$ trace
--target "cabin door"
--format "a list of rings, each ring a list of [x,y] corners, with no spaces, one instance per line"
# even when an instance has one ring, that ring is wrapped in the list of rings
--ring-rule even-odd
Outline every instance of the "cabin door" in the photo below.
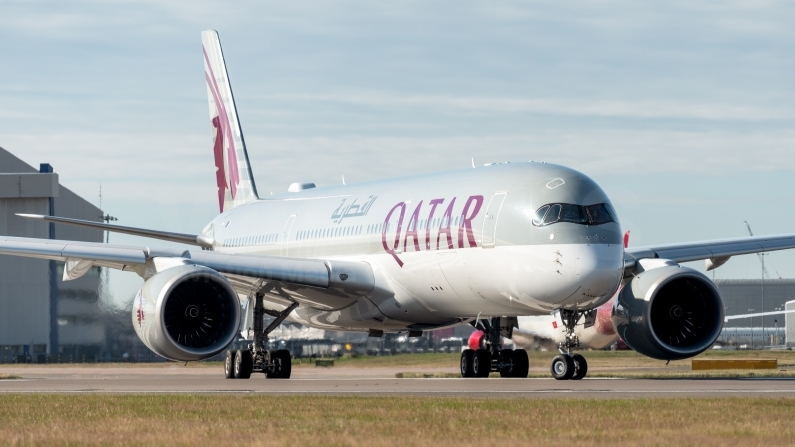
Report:
[[[280,255],[283,256],[288,256],[288,244],[290,236],[291,228],[296,217],[296,215],[291,215],[288,219],[285,225],[283,232],[281,236]]]
[[[490,248],[495,246],[496,242],[496,232],[498,219],[500,211],[507,194],[506,192],[497,192],[490,199],[484,218],[482,233],[482,248]]]

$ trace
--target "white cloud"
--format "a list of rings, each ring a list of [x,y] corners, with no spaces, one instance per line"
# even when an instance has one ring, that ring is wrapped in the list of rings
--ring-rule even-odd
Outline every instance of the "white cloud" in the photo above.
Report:
[[[314,181],[320,184],[337,183],[343,173],[350,182],[468,167],[473,156],[478,164],[506,161],[546,161],[572,166],[594,176],[628,168],[634,173],[685,172],[710,174],[788,169],[795,170],[795,131],[780,131],[768,133],[696,132],[649,130],[586,130],[557,129],[535,134],[476,136],[414,136],[410,137],[341,135],[332,137],[275,137],[248,134],[247,143],[255,175],[263,191],[282,191],[293,181]],[[43,162],[50,162],[61,175],[63,184],[91,198],[102,181],[108,197],[120,200],[145,199],[160,203],[178,202],[198,190],[205,192],[210,202],[214,192],[214,168],[209,137],[192,135],[62,133],[51,135],[5,135],[1,145],[33,166]]]
[[[655,100],[591,100],[587,99],[499,97],[432,95],[402,95],[394,93],[362,92],[354,92],[349,93],[320,95],[299,94],[291,95],[284,94],[262,97],[262,101],[300,101],[363,105],[380,108],[400,107],[413,110],[432,109],[442,112],[527,113],[604,117],[641,118],[661,118],[752,121],[782,120],[795,118],[795,110],[742,104],[712,103],[695,101]]]

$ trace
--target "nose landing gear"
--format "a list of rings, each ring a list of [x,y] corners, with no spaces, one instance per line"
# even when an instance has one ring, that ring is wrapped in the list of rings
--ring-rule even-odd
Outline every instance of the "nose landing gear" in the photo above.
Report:
[[[516,317],[506,318],[497,317],[486,320],[480,320],[472,324],[477,329],[484,331],[485,348],[476,350],[468,349],[462,351],[460,364],[462,377],[488,377],[491,372],[499,372],[501,377],[527,378],[529,368],[529,363],[527,352],[523,349],[514,350],[501,348],[500,341],[501,336],[512,338],[512,329],[518,325]]]
[[[571,350],[580,346],[579,338],[574,334],[574,328],[581,318],[585,317],[584,323],[585,327],[591,327],[595,322],[596,314],[596,310],[584,311],[575,311],[562,309],[560,313],[566,332],[565,340],[558,344],[558,349],[561,354],[555,357],[552,361],[550,368],[552,376],[557,380],[580,380],[586,376],[588,367],[585,358],[579,354],[572,354]]]

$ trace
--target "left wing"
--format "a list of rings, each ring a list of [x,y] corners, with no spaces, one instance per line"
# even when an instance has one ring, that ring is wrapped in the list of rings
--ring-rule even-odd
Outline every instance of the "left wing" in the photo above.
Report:
[[[277,283],[279,291],[288,294],[291,299],[313,307],[327,309],[338,308],[350,304],[363,294],[373,290],[375,286],[374,274],[371,266],[365,262],[321,259],[311,259],[224,253],[202,250],[166,249],[113,245],[98,243],[0,236],[0,254],[46,259],[65,262],[64,280],[75,279],[83,275],[93,266],[106,267],[135,272],[145,279],[178,262],[205,266],[224,274],[240,294],[247,295],[271,282]]]
[[[656,258],[669,259],[678,263],[702,260],[706,261],[707,271],[718,267],[728,261],[732,256],[780,250],[795,248],[795,234],[786,234],[782,235],[746,237],[706,241],[660,245],[625,249],[624,260],[625,277],[634,274],[638,261],[647,258]]]

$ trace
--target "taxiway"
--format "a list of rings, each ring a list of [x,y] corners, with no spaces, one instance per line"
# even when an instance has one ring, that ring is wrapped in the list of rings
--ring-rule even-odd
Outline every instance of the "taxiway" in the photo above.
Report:
[[[761,379],[587,379],[580,381],[557,381],[553,379],[463,379],[459,378],[439,379],[397,379],[394,374],[400,370],[390,368],[296,368],[290,380],[267,379],[261,375],[255,375],[249,380],[228,380],[223,378],[220,368],[205,367],[159,366],[63,366],[19,366],[0,367],[0,374],[14,374],[21,379],[0,380],[0,393],[236,393],[370,395],[405,395],[422,396],[445,395],[468,395],[482,397],[598,397],[620,398],[669,397],[795,396],[795,380],[779,378]],[[450,372],[445,369],[425,369],[424,372]]]

